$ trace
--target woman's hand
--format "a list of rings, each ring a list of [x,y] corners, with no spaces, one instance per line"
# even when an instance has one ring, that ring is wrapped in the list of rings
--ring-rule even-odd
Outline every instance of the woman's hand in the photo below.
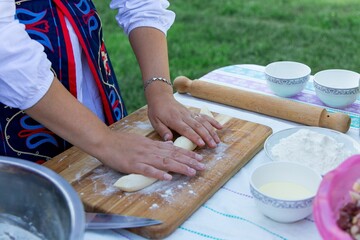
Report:
[[[112,131],[106,135],[105,140],[97,149],[102,153],[98,158],[105,164],[112,168],[124,173],[135,173],[163,180],[171,180],[172,176],[167,172],[174,172],[186,175],[187,176],[195,176],[197,171],[205,170],[205,165],[200,162],[202,160],[202,156],[193,152],[174,146],[172,142],[155,141],[145,137],[134,134],[124,133]]]
[[[154,128],[164,140],[173,140],[172,130],[189,139],[198,146],[203,146],[206,144],[210,147],[214,148],[220,141],[213,127],[219,130],[222,126],[210,117],[203,115],[194,114],[175,100],[171,87],[167,84],[161,81],[154,81],[147,85],[148,80],[155,77],[161,77],[170,80],[168,61],[167,43],[165,34],[154,28],[141,27],[133,29],[129,36],[130,42],[138,61],[141,70],[144,83],[146,87],[145,91],[145,95],[148,105],[148,116]]]
[[[42,99],[29,109],[25,110],[29,115],[60,136],[115,170],[126,173],[137,173],[163,180],[170,180],[171,176],[166,172],[174,172],[184,174],[188,176],[194,176],[198,170],[202,170],[206,167],[198,161],[202,161],[202,157],[194,152],[185,150],[175,146],[170,142],[165,142],[155,141],[145,137],[133,134],[124,133],[119,131],[112,130],[102,122],[89,110],[80,103],[63,87],[59,81],[55,78],[51,86]]]
[[[173,140],[172,129],[181,135],[186,137],[198,146],[203,147],[205,144],[212,148],[216,147],[220,140],[215,130],[217,129],[221,129],[222,127],[217,121],[210,117],[205,115],[192,112],[177,101],[171,93],[165,93],[161,94],[155,94],[148,97],[148,116],[154,128],[165,141]],[[150,85],[147,90],[151,91],[151,88],[160,88],[155,84],[161,84],[163,88],[165,84],[160,82],[156,83],[154,81],[153,86]]]

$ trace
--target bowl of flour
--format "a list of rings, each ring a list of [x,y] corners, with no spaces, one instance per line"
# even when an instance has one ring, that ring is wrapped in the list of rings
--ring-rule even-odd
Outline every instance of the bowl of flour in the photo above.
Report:
[[[352,155],[360,153],[360,144],[349,136],[340,132],[326,128],[314,127],[294,127],[274,133],[265,141],[264,148],[266,154],[272,161],[288,161],[302,164],[311,168],[323,175],[335,168],[346,159]]]

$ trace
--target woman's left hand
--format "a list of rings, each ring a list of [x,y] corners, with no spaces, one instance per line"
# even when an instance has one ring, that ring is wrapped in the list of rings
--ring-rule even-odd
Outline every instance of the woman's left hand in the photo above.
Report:
[[[157,29],[149,27],[138,27],[131,31],[129,36],[130,42],[138,61],[142,74],[143,81],[146,88],[145,95],[148,105],[148,116],[154,128],[166,142],[173,139],[172,129],[181,135],[186,137],[198,146],[202,147],[206,144],[213,149],[220,141],[215,130],[222,127],[219,123],[210,117],[192,112],[175,100],[171,87],[167,84],[161,81],[154,81],[147,85],[148,80],[155,77],[161,77],[170,80],[168,57],[167,48],[167,43],[165,34]]]
[[[188,109],[178,102],[170,92],[157,95],[152,95],[151,99],[148,99],[148,116],[154,128],[165,141],[173,140],[172,129],[181,135],[186,137],[198,146],[203,147],[205,144],[214,149],[220,141],[215,129],[220,129],[223,127],[216,120],[206,115],[193,112]]]

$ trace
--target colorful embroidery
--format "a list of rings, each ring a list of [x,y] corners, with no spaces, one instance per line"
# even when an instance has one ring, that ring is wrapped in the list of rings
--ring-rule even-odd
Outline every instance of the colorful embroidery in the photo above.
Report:
[[[117,81],[102,38],[102,32],[101,21],[92,2],[87,0],[70,1],[62,0],[25,1],[20,0],[16,2],[17,12],[17,19],[26,26],[26,30],[30,37],[42,44],[49,59],[52,63],[52,69],[63,85],[76,97],[76,82],[75,65],[70,38],[66,26],[65,17],[69,20],[78,37],[101,95],[107,124],[112,124],[127,115],[120,93]],[[28,116],[23,111],[0,104],[0,155],[12,156],[33,161],[40,163],[62,152],[71,146],[70,144],[56,135]]]

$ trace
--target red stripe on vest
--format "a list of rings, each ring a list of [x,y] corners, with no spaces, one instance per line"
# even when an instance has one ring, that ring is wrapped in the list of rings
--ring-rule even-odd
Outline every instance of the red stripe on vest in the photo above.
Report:
[[[99,90],[100,95],[102,99],[104,110],[104,112],[110,125],[114,123],[115,121],[113,118],[112,114],[112,110],[108,104],[104,104],[109,101],[108,100],[105,93],[104,89],[102,88],[101,81],[98,76],[96,67],[92,61],[91,57],[88,51],[85,43],[85,39],[82,36],[79,29],[76,24],[72,16],[64,4],[59,0],[53,0],[53,1],[63,13],[67,18],[71,24],[79,39],[80,44],[85,53],[89,66]]]
[[[69,77],[68,75],[69,89],[70,93],[75,97],[77,97],[76,75],[76,65],[74,57],[72,45],[69,33],[66,24],[65,18],[62,12],[57,9],[61,26],[64,36],[64,40],[65,40],[68,64],[68,71]],[[61,75],[60,77],[59,75],[59,79],[62,79]]]

